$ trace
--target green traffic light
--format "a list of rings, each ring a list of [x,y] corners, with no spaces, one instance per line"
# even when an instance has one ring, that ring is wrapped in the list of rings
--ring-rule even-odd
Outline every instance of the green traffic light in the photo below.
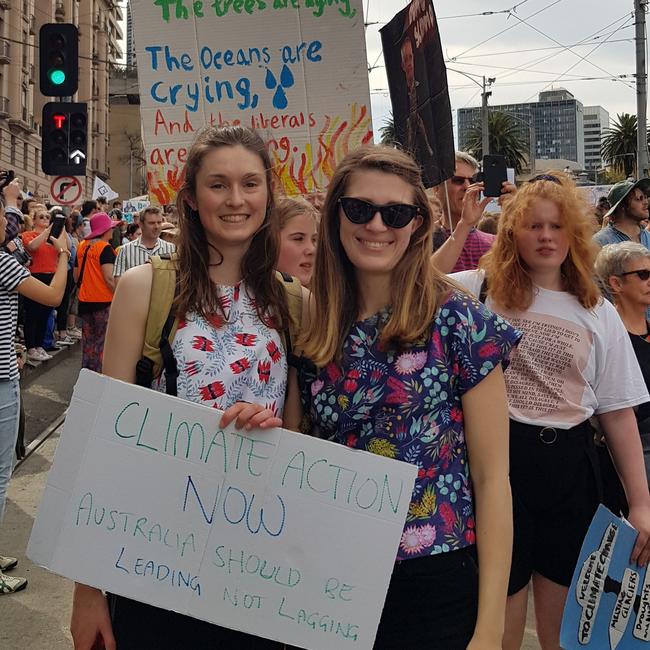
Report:
[[[64,83],[66,78],[65,71],[58,69],[54,69],[49,71],[48,75],[51,82],[55,85],[60,85]]]

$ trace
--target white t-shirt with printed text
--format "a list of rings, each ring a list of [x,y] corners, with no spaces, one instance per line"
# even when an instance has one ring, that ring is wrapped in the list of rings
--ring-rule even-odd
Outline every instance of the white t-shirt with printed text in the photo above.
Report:
[[[523,423],[569,429],[592,416],[642,404],[650,400],[639,365],[624,325],[614,307],[604,299],[592,310],[586,310],[572,294],[535,287],[533,302],[527,311],[520,312],[497,309],[488,296],[485,306],[501,315],[525,335],[513,352],[505,375],[510,418]],[[484,277],[484,271],[463,271],[450,276],[478,297]]]

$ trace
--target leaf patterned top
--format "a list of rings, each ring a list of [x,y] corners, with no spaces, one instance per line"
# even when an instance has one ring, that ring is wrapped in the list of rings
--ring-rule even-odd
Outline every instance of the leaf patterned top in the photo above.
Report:
[[[239,401],[262,404],[281,417],[284,405],[287,380],[287,359],[280,333],[258,317],[254,299],[248,293],[244,284],[240,282],[233,286],[218,286],[219,298],[226,320],[219,314],[215,314],[207,320],[195,313],[190,313],[180,320],[172,346],[179,370],[177,395],[181,398],[223,410]],[[163,375],[152,384],[152,388],[165,392],[165,380]]]
[[[475,540],[473,500],[464,434],[461,396],[476,385],[500,363],[505,364],[512,348],[522,335],[501,318],[467,295],[453,291],[441,306],[426,337],[404,350],[382,349],[378,342],[379,335],[390,314],[387,309],[353,325],[344,345],[341,366],[333,362],[319,370],[304,363],[300,373],[303,395],[308,394],[311,419],[318,435],[349,446],[415,464],[419,469],[397,558],[401,560],[452,551],[473,544]]]

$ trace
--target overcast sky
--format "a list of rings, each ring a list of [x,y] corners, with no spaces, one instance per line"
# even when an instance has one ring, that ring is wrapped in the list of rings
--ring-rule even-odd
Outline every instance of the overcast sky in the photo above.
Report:
[[[469,79],[449,69],[453,68],[473,75],[496,77],[490,100],[491,104],[534,101],[541,90],[553,87],[565,87],[585,105],[602,105],[614,119],[621,112],[636,113],[636,99],[634,83],[635,59],[633,0],[433,0],[446,59],[458,58],[448,62],[448,78],[454,122],[457,108],[480,105],[480,87]],[[367,23],[366,42],[368,65],[373,68],[369,75],[374,126],[376,133],[391,110],[378,29],[408,4],[408,0],[362,0]],[[501,12],[490,16],[470,16],[466,15],[490,11]],[[620,75],[627,75],[624,79],[612,80]],[[512,14],[506,12],[516,6]]]
[[[473,75],[496,77],[490,104],[535,101],[539,92],[550,87],[565,87],[585,105],[602,105],[614,119],[621,112],[636,113],[636,97],[634,83],[635,59],[633,0],[452,0],[433,0],[445,58],[457,60],[447,62],[451,104],[456,124],[456,108],[480,105],[480,87],[470,80],[448,69],[453,68]],[[363,0],[367,23],[380,23],[368,25],[366,41],[368,64],[379,66],[369,73],[374,126],[376,132],[391,109],[381,51],[379,27],[408,4],[408,0]],[[474,13],[507,10],[519,4],[513,14],[501,13],[490,16],[465,16]],[[504,54],[495,53],[531,49],[539,50]],[[611,81],[619,75],[628,75],[625,79]],[[460,14],[466,17],[451,18]]]

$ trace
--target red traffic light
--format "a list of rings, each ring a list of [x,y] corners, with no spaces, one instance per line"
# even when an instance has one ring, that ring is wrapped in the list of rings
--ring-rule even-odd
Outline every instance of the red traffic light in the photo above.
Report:
[[[54,123],[56,129],[61,129],[63,126],[66,120],[66,116],[62,114],[55,114],[51,117]]]

